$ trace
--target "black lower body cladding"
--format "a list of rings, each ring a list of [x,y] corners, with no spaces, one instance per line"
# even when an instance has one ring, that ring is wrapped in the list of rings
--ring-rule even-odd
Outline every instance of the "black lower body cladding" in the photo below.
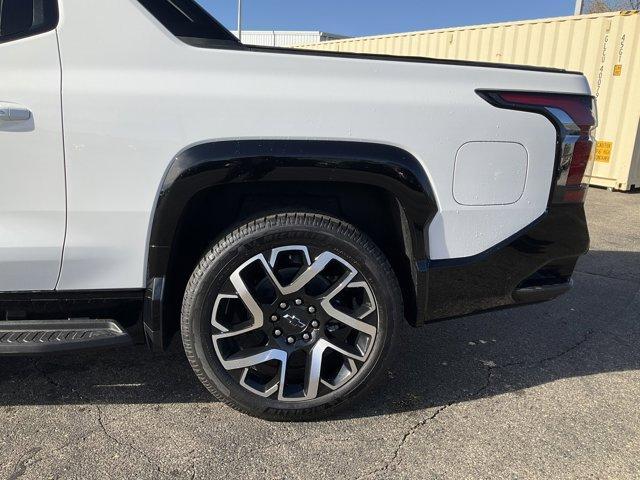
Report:
[[[552,205],[538,221],[488,252],[468,259],[433,261],[428,266],[429,284],[428,307],[428,321],[434,321],[533,302],[549,300],[568,290],[576,263],[579,257],[589,250],[589,236],[583,204]]]

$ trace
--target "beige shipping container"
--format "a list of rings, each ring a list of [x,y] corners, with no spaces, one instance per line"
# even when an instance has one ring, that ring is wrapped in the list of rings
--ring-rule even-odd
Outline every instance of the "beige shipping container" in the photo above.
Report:
[[[599,126],[595,135],[598,141],[592,184],[625,191],[640,187],[640,12],[629,11],[515,22],[340,40],[300,47],[320,50],[365,53],[371,53],[492,62],[551,67],[584,72],[598,101]]]

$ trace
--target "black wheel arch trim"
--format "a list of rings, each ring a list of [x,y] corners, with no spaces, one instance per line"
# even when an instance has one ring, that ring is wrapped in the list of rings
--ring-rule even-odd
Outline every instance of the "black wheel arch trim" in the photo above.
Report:
[[[207,189],[230,184],[290,182],[335,182],[367,185],[383,189],[395,197],[400,207],[405,241],[405,253],[410,260],[417,305],[415,319],[409,319],[412,324],[420,324],[426,313],[428,284],[427,272],[428,258],[428,240],[425,232],[437,212],[437,203],[431,184],[423,167],[414,156],[399,147],[378,143],[324,140],[274,140],[243,140],[207,142],[185,149],[174,158],[165,175],[157,201],[150,235],[147,274],[147,289],[144,323],[146,334],[155,347],[162,336],[163,324],[162,312],[164,281],[168,272],[171,251],[179,221],[189,202],[195,195]]]

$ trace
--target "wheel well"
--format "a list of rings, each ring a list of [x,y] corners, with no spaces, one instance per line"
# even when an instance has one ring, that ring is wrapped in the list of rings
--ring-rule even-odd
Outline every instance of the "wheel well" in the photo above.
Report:
[[[382,188],[350,183],[310,182],[278,182],[269,184],[251,183],[220,186],[204,190],[197,194],[189,201],[180,218],[171,250],[166,280],[163,318],[165,335],[173,335],[179,328],[180,309],[185,288],[189,278],[197,263],[208,249],[224,235],[251,218],[280,211],[306,210],[335,216],[352,224],[370,236],[389,260],[398,278],[403,294],[406,318],[413,324],[416,316],[416,301],[412,275],[411,261],[407,255],[405,232],[402,209],[394,196]]]

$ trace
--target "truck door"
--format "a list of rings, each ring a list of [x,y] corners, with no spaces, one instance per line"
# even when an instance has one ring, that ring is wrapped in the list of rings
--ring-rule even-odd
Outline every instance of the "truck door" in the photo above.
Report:
[[[61,71],[56,30],[58,14],[57,0],[0,0],[0,292],[55,289],[59,274],[65,233],[66,201],[61,102]]]

